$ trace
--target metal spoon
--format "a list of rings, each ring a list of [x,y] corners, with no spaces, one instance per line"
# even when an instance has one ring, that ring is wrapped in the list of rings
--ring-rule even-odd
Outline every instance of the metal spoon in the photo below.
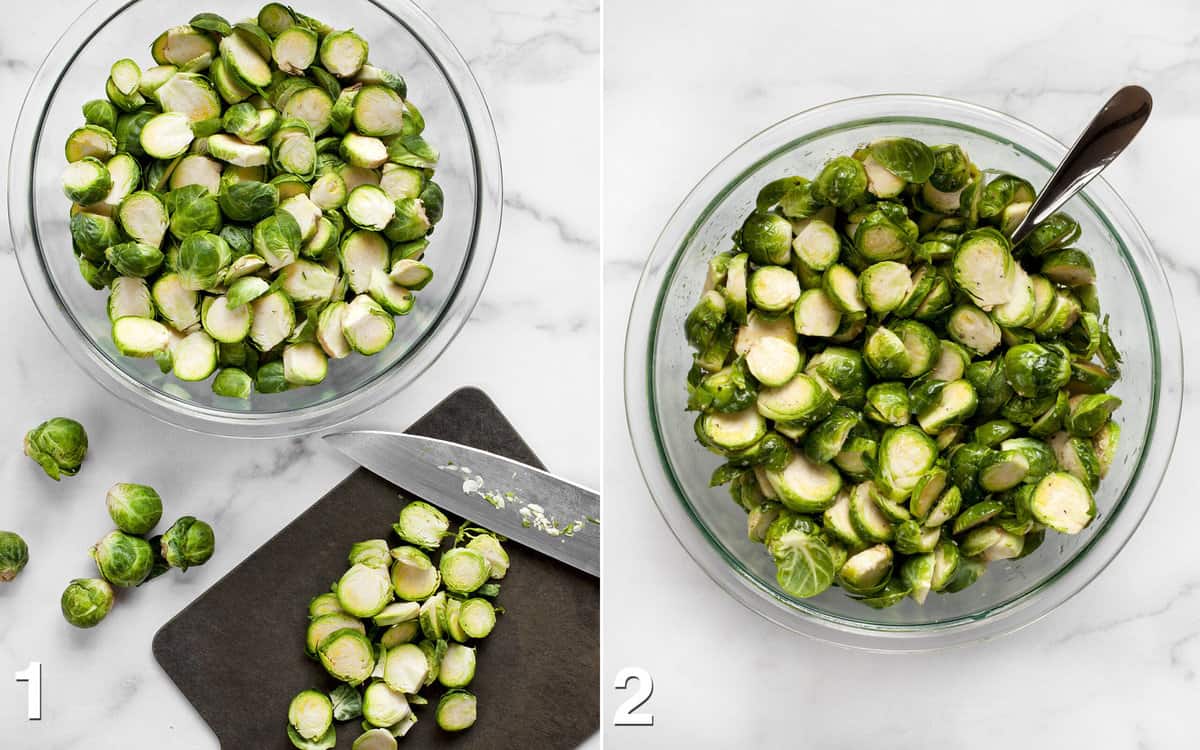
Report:
[[[1014,247],[1032,232],[1035,227],[1055,212],[1113,161],[1131,142],[1146,122],[1152,109],[1152,97],[1142,86],[1130,85],[1119,89],[1095,116],[1068,152],[1013,233],[1010,241]]]

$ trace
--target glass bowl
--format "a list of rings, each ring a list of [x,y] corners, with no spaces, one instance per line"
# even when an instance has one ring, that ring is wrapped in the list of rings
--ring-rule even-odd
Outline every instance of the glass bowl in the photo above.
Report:
[[[961,143],[980,167],[1011,172],[1043,185],[1067,148],[1038,129],[996,111],[954,100],[912,95],[882,95],[835,102],[795,115],[754,136],[713,168],[688,195],[666,225],[650,255],[636,291],[626,340],[625,385],[627,420],[636,455],[650,492],[670,528],[691,556],[721,587],[753,611],[791,630],[848,647],[879,651],[919,651],[964,643],[1010,632],[1050,612],[1084,587],[1115,557],[1136,529],[1152,501],[1170,457],[1181,409],[1182,361],[1178,326],[1169,288],[1149,240],[1126,205],[1106,182],[1099,178],[1065,207],[1082,224],[1081,246],[1091,251],[1097,270],[1101,301],[1112,320],[1112,333],[1125,358],[1124,377],[1112,391],[1125,402],[1115,415],[1122,428],[1119,452],[1097,496],[1098,518],[1082,533],[1073,537],[1050,532],[1041,548],[1023,560],[993,563],[977,583],[956,594],[932,594],[923,607],[908,599],[895,607],[876,611],[854,601],[836,587],[811,600],[791,597],[776,585],[773,564],[763,547],[747,539],[745,513],[731,502],[726,487],[709,488],[710,473],[722,461],[697,443],[686,404],[685,380],[692,354],[683,334],[683,321],[701,293],[708,258],[729,247],[729,237],[753,207],[756,193],[767,181],[789,174],[812,176],[827,159],[884,136],[910,136],[928,143]]]
[[[164,28],[186,23],[196,12],[192,4],[177,0],[100,0],[87,9],[63,34],[38,70],[20,112],[10,161],[9,208],[12,235],[23,278],[44,321],[73,359],[111,393],[165,421],[192,430],[242,437],[267,437],[315,431],[358,415],[412,382],[438,358],[468,318],[483,289],[495,253],[501,215],[501,172],[498,145],[486,102],[464,59],[436,23],[411,0],[345,0],[296,6],[338,28],[357,28],[369,42],[371,62],[404,75],[412,96],[427,121],[426,134],[441,154],[436,176],[445,193],[445,214],[432,237],[427,259],[436,274],[409,315],[397,319],[395,338],[387,349],[371,358],[357,355],[330,363],[328,378],[319,385],[241,400],[214,395],[209,382],[185,383],[160,372],[153,360],[121,357],[112,343],[104,293],[91,289],[80,276],[74,260],[68,228],[69,201],[62,195],[59,178],[66,163],[62,147],[69,133],[83,122],[80,108],[84,102],[102,95],[110,63],[127,55],[149,65],[148,46]],[[258,2],[211,0],[204,8],[235,21],[257,12]]]

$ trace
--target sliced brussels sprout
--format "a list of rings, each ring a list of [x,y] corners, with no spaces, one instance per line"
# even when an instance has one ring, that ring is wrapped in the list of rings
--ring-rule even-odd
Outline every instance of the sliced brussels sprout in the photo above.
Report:
[[[113,341],[120,353],[126,356],[141,357],[152,357],[155,353],[166,349],[170,339],[167,327],[152,319],[136,317],[122,317],[113,322],[112,331]]]
[[[410,259],[399,259],[393,264],[389,274],[392,281],[405,288],[415,291],[421,290],[432,280],[433,272],[431,268],[423,263]]]
[[[1001,334],[999,326],[982,309],[970,304],[962,304],[952,310],[946,324],[946,329],[952,339],[978,356],[985,356],[1000,344]]]
[[[318,740],[331,730],[333,721],[333,706],[329,697],[324,693],[314,690],[305,690],[293,698],[289,706],[288,719],[290,727],[305,740]]]
[[[107,129],[98,125],[88,124],[74,131],[67,138],[65,149],[66,158],[68,162],[73,163],[86,158],[92,158],[103,162],[112,158],[118,152],[118,142],[114,134]]]
[[[151,290],[151,295],[159,314],[173,328],[178,331],[188,331],[201,323],[199,304],[199,296],[197,291],[188,288],[179,274],[174,272],[161,275],[155,282]]]
[[[800,513],[813,513],[822,512],[833,505],[842,484],[841,476],[837,469],[828,464],[815,462],[802,453],[796,452],[781,470],[767,469],[767,477],[779,500],[788,508]]]
[[[319,51],[319,56],[322,67],[330,73],[339,78],[349,78],[357,74],[366,62],[368,54],[368,43],[351,30],[330,32],[322,40]]]
[[[496,621],[495,609],[491,602],[482,598],[471,598],[464,601],[460,610],[459,621],[461,627],[468,638],[479,639],[487,637],[494,628]]]
[[[841,242],[838,233],[830,223],[818,218],[813,218],[803,222],[803,226],[797,232],[792,244],[795,255],[804,266],[814,271],[823,271],[835,263],[839,257]]]
[[[900,571],[903,582],[909,589],[909,596],[920,605],[923,605],[929,593],[932,589],[935,564],[935,555],[931,553],[924,553],[908,557],[902,565]]]
[[[409,503],[401,510],[399,520],[394,529],[400,538],[420,548],[434,550],[439,546],[449,529],[449,521],[443,513],[431,505],[421,501],[414,501]]]
[[[791,309],[800,296],[800,284],[795,274],[788,269],[777,266],[762,266],[753,272],[749,279],[748,290],[749,296],[756,308],[772,313],[779,313]]]
[[[462,731],[471,727],[476,722],[477,708],[477,700],[474,695],[464,690],[450,690],[442,696],[436,708],[436,720],[440,728],[446,731],[453,732]]]
[[[920,478],[914,487],[909,500],[909,509],[912,516],[919,522],[924,522],[942,495],[948,483],[948,473],[940,467],[936,467]]]
[[[241,369],[233,367],[226,367],[218,370],[212,384],[214,394],[225,397],[243,399],[248,399],[252,392],[253,380],[249,374]]]
[[[1083,251],[1072,248],[1068,248],[1051,252],[1042,258],[1041,274],[1051,281],[1071,287],[1081,287],[1095,283],[1096,275],[1094,265],[1090,257]]]
[[[802,365],[803,357],[796,345],[782,339],[771,337],[764,337],[755,342],[746,355],[746,363],[754,377],[762,384],[770,387],[784,385],[794,377]]]
[[[1119,424],[1110,420],[1093,435],[1093,447],[1097,460],[1098,475],[1101,479],[1106,476],[1114,461],[1119,443],[1121,429]]]
[[[889,490],[904,495],[910,493],[924,474],[932,468],[938,456],[938,450],[932,439],[920,429],[911,425],[907,425],[887,430],[882,437],[879,448],[878,462],[880,479]]]
[[[986,311],[1008,302],[1011,297],[1016,264],[1013,260],[1007,237],[992,228],[981,228],[963,235],[953,258],[953,273],[955,284],[980,308]]]
[[[133,277],[117,277],[111,284],[107,307],[107,311],[110,321],[115,321],[119,318],[129,316],[145,318],[154,318],[154,307],[149,290],[144,279]]]
[[[894,557],[891,547],[885,544],[877,544],[849,557],[839,570],[837,579],[839,584],[849,593],[864,595],[876,593],[886,585],[891,576]]]
[[[99,159],[88,156],[69,163],[63,172],[62,183],[64,194],[73,202],[81,205],[94,204],[106,197],[113,186],[112,177],[105,165]]]
[[[297,385],[314,385],[323,381],[326,377],[328,366],[328,360],[323,350],[315,343],[304,342],[289,344],[284,348],[282,358],[284,369],[284,378],[290,383]]]
[[[894,537],[894,527],[892,522],[883,511],[877,501],[878,490],[872,481],[867,481],[857,485],[850,491],[848,501],[848,516],[856,536],[870,543],[890,542]]]
[[[1005,530],[999,525],[988,524],[974,528],[964,536],[960,544],[962,554],[977,558],[983,562],[992,562],[997,560],[1012,559],[1020,556],[1024,545],[1023,537]]]
[[[164,112],[150,118],[142,128],[139,138],[143,151],[150,156],[159,159],[172,159],[186,153],[194,138],[191,123],[185,114],[177,112]]]
[[[217,347],[215,342],[206,331],[196,331],[187,335],[171,348],[173,372],[174,376],[183,381],[199,381],[207,379],[216,369],[217,355]]]
[[[868,333],[863,345],[863,358],[869,368],[878,378],[897,378],[903,376],[910,368],[907,349],[902,339],[893,331],[880,325]]]
[[[365,635],[354,628],[346,628],[332,632],[319,644],[317,653],[322,664],[328,673],[336,679],[354,686],[361,684],[369,678],[375,667],[375,649]]]
[[[826,292],[820,288],[812,288],[801,293],[795,305],[793,317],[796,331],[800,335],[816,337],[829,337],[834,335],[838,330],[842,320],[842,314]]]
[[[960,379],[945,383],[937,389],[936,394],[925,406],[917,411],[917,422],[927,434],[936,435],[948,427],[961,424],[975,413],[978,403],[976,391],[969,381]]]
[[[358,618],[353,617],[341,610],[336,598],[336,594],[331,593],[332,603],[336,610],[313,614],[306,633],[306,652],[313,656],[317,654],[320,646],[330,635],[345,629],[350,629],[365,634],[365,626]]]
[[[217,342],[231,344],[244,340],[251,330],[251,309],[243,303],[235,307],[225,295],[213,297],[205,297],[202,306],[201,317],[204,330]]]
[[[342,333],[351,349],[365,355],[371,355],[383,350],[390,343],[394,333],[394,320],[370,295],[360,294],[351,301],[342,316]]]
[[[250,339],[260,351],[269,351],[281,343],[290,335],[296,324],[295,310],[290,299],[282,291],[272,291],[250,302],[251,314]]]
[[[369,230],[380,231],[384,229],[396,214],[396,203],[392,201],[382,189],[373,185],[360,185],[349,192],[344,208],[347,218],[358,227]]]
[[[1091,438],[1108,423],[1112,414],[1121,404],[1120,399],[1109,394],[1082,394],[1070,397],[1069,410],[1065,420],[1065,428],[1072,436]]]
[[[376,268],[372,273],[368,288],[368,294],[373,299],[387,312],[393,315],[405,315],[410,312],[415,302],[415,298],[411,292],[395,283],[386,272]]]
[[[853,158],[841,156],[828,161],[813,183],[813,195],[819,202],[846,210],[852,209],[865,200],[868,186],[868,176],[862,164]]]
[[[937,527],[923,527],[916,521],[910,519],[898,522],[895,528],[893,545],[898,553],[908,555],[932,553],[941,537],[941,529]],[[886,507],[886,501],[880,505]]]
[[[206,138],[207,152],[215,158],[236,166],[247,167],[261,166],[269,163],[271,154],[270,150],[267,146],[244,141],[235,136],[221,133]]]
[[[962,505],[962,492],[956,485],[950,485],[938,496],[937,500],[932,506],[924,521],[926,527],[933,528],[940,527],[958,515]]]
[[[881,315],[891,312],[900,306],[913,287],[909,269],[905,264],[892,261],[883,261],[871,265],[864,269],[859,278],[861,295],[866,305],[874,312]]]

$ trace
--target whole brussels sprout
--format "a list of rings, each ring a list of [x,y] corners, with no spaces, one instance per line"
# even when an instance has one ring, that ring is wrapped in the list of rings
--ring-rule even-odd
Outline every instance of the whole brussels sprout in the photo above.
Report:
[[[212,526],[191,516],[185,516],[176,521],[162,536],[161,545],[162,555],[170,566],[186,571],[189,567],[202,565],[210,559],[214,553],[215,539]]]
[[[114,585],[122,587],[130,587],[140,585],[149,576],[154,564],[154,556],[150,543],[141,538],[119,531],[112,531],[98,542],[92,549],[91,553],[103,578]]]
[[[114,601],[115,593],[111,585],[106,581],[99,579],[76,579],[71,581],[61,597],[61,609],[66,620],[72,625],[78,628],[91,628],[100,623],[110,612]]]
[[[106,505],[111,518],[120,530],[128,534],[139,535],[146,534],[156,526],[161,519],[163,508],[160,496],[154,489],[148,486],[134,483],[117,483],[109,489],[106,496]]]
[[[0,531],[0,583],[12,581],[23,569],[28,562],[29,556],[28,547],[24,540],[16,533],[7,531]]]
[[[185,288],[195,291],[199,291],[216,287],[220,280],[221,274],[231,261],[231,252],[229,246],[221,236],[207,231],[198,231],[185,238],[180,246],[176,269]]]
[[[44,422],[27,433],[24,440],[24,453],[41,465],[49,476],[57,481],[63,475],[72,476],[77,474],[86,455],[88,444],[87,434],[80,423],[69,418],[57,417]]]
[[[106,99],[96,99],[87,102],[83,105],[82,112],[87,123],[101,127],[111,132],[115,130],[117,125],[118,114],[114,105]]]

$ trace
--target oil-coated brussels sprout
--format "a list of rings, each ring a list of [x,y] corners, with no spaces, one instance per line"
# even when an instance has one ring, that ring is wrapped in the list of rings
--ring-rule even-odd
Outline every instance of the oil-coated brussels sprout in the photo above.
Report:
[[[29,549],[23,538],[14,532],[0,530],[0,583],[10,582],[22,571],[29,561]]]
[[[305,740],[313,741],[321,738],[332,729],[333,719],[333,705],[327,694],[314,690],[305,690],[293,698],[289,706],[288,721],[291,728]]]
[[[775,558],[780,586],[796,596],[813,595],[828,585],[792,552],[820,548],[845,591],[872,608],[892,606],[907,596],[923,603],[930,592],[958,592],[978,579],[987,561],[1025,557],[1040,545],[1051,509],[1068,508],[1056,528],[1078,531],[1094,513],[1092,494],[1115,457],[1119,426],[1111,417],[1121,401],[1108,393],[1119,376],[1120,357],[1101,310],[1094,266],[1078,244],[1081,227],[1064,213],[1051,216],[1015,249],[1009,238],[1036,196],[1026,179],[982,170],[958,144],[926,145],[909,138],[883,138],[828,162],[814,180],[788,175],[765,185],[733,238],[735,249],[712,257],[700,301],[685,321],[684,333],[697,352],[686,382],[698,441],[726,460],[712,473],[711,484],[729,483],[732,499],[748,513],[747,533]],[[398,196],[424,195],[415,177],[392,188]],[[876,576],[884,567],[884,550],[896,559],[896,574]]]
[[[100,579],[75,579],[70,582],[61,598],[61,609],[65,619],[72,625],[78,628],[90,628],[99,624],[110,612],[116,596],[112,587],[107,581]]]
[[[145,539],[119,531],[113,531],[100,540],[91,550],[92,556],[102,577],[111,584],[121,587],[132,587],[141,584],[149,575],[154,563],[154,554],[150,545]]]
[[[57,481],[62,475],[71,476],[77,474],[87,453],[88,441],[86,432],[80,422],[64,417],[56,417],[42,423],[28,432],[24,439],[24,453],[38,463],[49,476]]]
[[[120,531],[133,535],[144,535],[151,531],[161,519],[163,510],[161,496],[152,488],[145,485],[130,483],[117,483],[109,489],[106,496],[106,505],[110,516]]]
[[[190,516],[184,516],[175,522],[163,535],[161,543],[162,555],[170,566],[185,571],[190,567],[202,565],[213,556],[215,545],[215,538],[212,527],[207,523]]]

